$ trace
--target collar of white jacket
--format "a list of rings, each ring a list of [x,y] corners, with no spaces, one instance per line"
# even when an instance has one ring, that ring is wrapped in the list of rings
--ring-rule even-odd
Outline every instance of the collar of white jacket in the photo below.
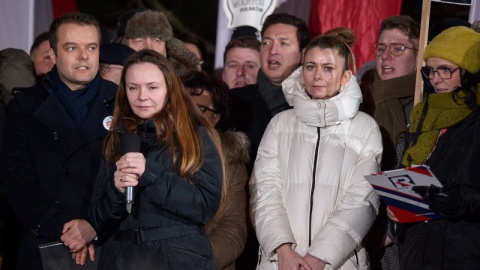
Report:
[[[362,101],[362,93],[354,75],[352,75],[349,82],[341,88],[339,94],[328,99],[312,99],[307,95],[303,78],[303,68],[299,67],[286,79],[282,83],[282,89],[287,102],[293,107],[297,116],[306,124],[311,126],[322,127],[341,124],[341,123],[354,117],[358,112],[359,106]]]

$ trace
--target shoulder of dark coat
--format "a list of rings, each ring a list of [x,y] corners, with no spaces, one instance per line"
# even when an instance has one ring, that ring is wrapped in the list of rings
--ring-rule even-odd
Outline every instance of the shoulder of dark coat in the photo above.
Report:
[[[35,85],[31,87],[20,88],[16,88],[17,93],[15,97],[10,101],[9,106],[10,107],[18,106],[20,112],[27,113],[32,113],[49,97],[50,93],[46,86],[43,82]]]
[[[109,92],[104,95],[104,99],[103,101],[106,107],[113,113],[114,106],[116,95],[118,89],[118,85],[110,81],[102,79],[102,83],[100,87],[100,91],[104,91]]]
[[[102,83],[101,88],[107,89],[113,93],[117,93],[116,92],[118,88],[118,85],[108,80],[102,79]]]
[[[258,86],[255,84],[251,84],[253,85],[249,85],[239,88],[230,89],[229,92],[230,98],[231,96],[231,101],[233,105],[239,105],[233,103],[239,103],[246,102],[249,104],[253,104],[257,105],[258,104],[264,103],[263,99],[258,90]]]
[[[33,112],[49,97],[52,90],[53,84],[51,81],[45,78],[43,81],[31,87],[20,88],[16,88],[17,92],[16,97],[11,101],[10,105],[19,106],[21,111],[25,113]],[[118,86],[112,82],[102,79],[102,82],[100,91],[107,91],[110,93],[106,95],[111,97],[103,101],[105,102],[108,108],[110,103],[113,112],[113,104],[115,100],[115,97]]]
[[[247,96],[252,95],[252,94],[257,92],[258,91],[258,87],[257,84],[250,84],[252,85],[247,85],[242,87],[230,89],[229,93],[234,96]]]

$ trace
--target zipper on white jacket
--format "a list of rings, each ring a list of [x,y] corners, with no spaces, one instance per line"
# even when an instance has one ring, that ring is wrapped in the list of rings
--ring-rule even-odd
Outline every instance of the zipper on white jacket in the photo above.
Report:
[[[320,127],[317,127],[317,139],[314,159],[312,177],[312,183],[310,199],[309,223],[309,239],[308,245],[310,248],[311,244],[311,240],[312,222],[313,200],[315,187],[316,175],[316,169],[318,156],[318,152],[320,140]]]

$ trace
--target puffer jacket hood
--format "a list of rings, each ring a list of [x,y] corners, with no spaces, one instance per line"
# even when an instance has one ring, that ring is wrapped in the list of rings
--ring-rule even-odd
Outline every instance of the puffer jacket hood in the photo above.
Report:
[[[303,72],[302,67],[298,67],[286,80],[282,81],[282,88],[286,99],[290,106],[294,107],[295,113],[304,123],[310,126],[321,127],[339,124],[346,120],[353,118],[358,112],[359,106],[362,101],[362,95],[360,87],[357,82],[355,76],[352,75],[348,84],[343,87],[337,95],[328,99],[311,99],[308,95],[305,89],[305,83],[303,77]]]
[[[12,48],[8,48],[0,51],[0,90],[4,100],[5,105],[8,105],[9,101],[13,98],[12,89],[16,87],[30,87],[36,84],[36,80],[33,65],[33,63],[29,55],[24,50]]]

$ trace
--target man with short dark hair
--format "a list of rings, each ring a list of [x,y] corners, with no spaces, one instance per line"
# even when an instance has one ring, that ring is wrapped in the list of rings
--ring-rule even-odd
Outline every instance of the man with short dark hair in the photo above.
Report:
[[[364,111],[370,114],[379,125],[382,136],[383,153],[381,167],[382,171],[394,169],[400,166],[405,147],[405,140],[408,129],[410,111],[412,110],[415,91],[416,63],[420,31],[419,23],[409,16],[391,16],[382,21],[378,35],[377,42],[373,47],[375,58],[375,69],[373,73],[373,80],[366,90],[364,96]],[[392,223],[388,223],[386,206],[382,203],[376,220],[369,232],[369,240],[365,242],[371,261],[372,269],[399,269],[397,246],[391,245],[383,249],[383,245],[378,247],[377,243],[384,243],[385,239],[384,233],[386,232],[389,240],[393,238],[393,228],[397,227]]]
[[[257,84],[231,90],[232,100],[232,105],[231,116],[228,121],[228,128],[232,128],[246,133],[251,142],[251,161],[254,161],[257,153],[257,149],[266,127],[273,116],[280,112],[290,108],[283,95],[281,83],[286,78],[301,64],[302,52],[310,40],[310,34],[309,29],[304,21],[294,16],[287,14],[282,13],[278,14],[272,14],[267,17],[263,25],[261,33],[262,38],[260,50],[260,68],[257,79]]]
[[[42,82],[23,91],[20,96],[11,101],[0,152],[0,176],[4,193],[10,204],[23,224],[24,232],[17,262],[17,269],[42,269],[38,245],[61,240],[78,262],[85,260],[85,255],[90,251],[90,259],[95,255],[91,243],[98,236],[88,220],[88,211],[91,193],[98,173],[103,139],[110,127],[112,111],[112,104],[116,91],[116,85],[101,78],[98,69],[99,62],[100,28],[97,20],[90,15],[79,13],[68,13],[54,20],[50,28],[50,56],[55,65],[45,76]]]
[[[419,27],[419,23],[409,16],[392,16],[382,21],[377,42],[374,47],[374,54],[376,58],[376,70],[372,83],[366,90],[365,106],[365,111],[371,115],[376,120],[380,127],[383,141],[382,170],[390,170],[398,167],[402,158],[404,150],[404,144],[410,112],[413,107],[413,102],[415,91],[416,62],[418,49],[418,43],[420,31]]]
[[[229,87],[230,89],[242,87],[251,84],[256,84],[258,72],[260,67],[260,41],[252,36],[243,36],[241,37],[233,38],[227,45],[225,48],[224,57],[223,80]]]

